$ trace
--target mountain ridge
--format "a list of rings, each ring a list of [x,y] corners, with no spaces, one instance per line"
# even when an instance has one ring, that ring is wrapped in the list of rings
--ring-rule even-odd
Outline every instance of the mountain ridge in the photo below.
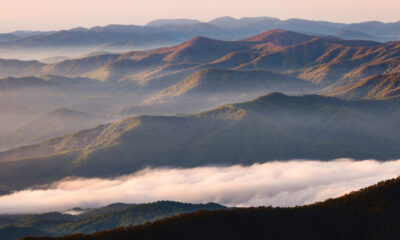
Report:
[[[37,144],[13,149],[0,153],[0,183],[11,189],[20,189],[28,186],[44,184],[51,179],[69,176],[86,177],[112,177],[131,173],[146,167],[168,166],[191,167],[209,164],[241,164],[245,165],[276,160],[284,160],[296,158],[311,159],[332,159],[341,158],[390,160],[400,156],[400,152],[395,143],[400,136],[397,119],[400,113],[400,105],[398,101],[348,101],[335,98],[314,95],[304,96],[290,96],[274,93],[248,102],[225,105],[210,111],[180,116],[142,116],[126,119],[116,123],[108,124]],[[48,165],[47,169],[31,171],[39,163]],[[18,179],[20,174],[24,174],[24,180]],[[38,173],[41,177],[36,179]]]
[[[195,204],[184,203],[169,201],[159,201],[154,203],[134,204],[112,204],[105,207],[90,209],[76,209],[84,212],[77,215],[72,215],[56,212],[37,214],[9,215],[0,215],[0,238],[10,240],[17,240],[28,235],[34,235],[38,236],[49,235],[56,236],[74,233],[92,233],[98,231],[110,229],[118,227],[141,224],[153,221],[167,217],[181,214],[199,211],[209,211],[227,209],[227,207],[215,203]]]

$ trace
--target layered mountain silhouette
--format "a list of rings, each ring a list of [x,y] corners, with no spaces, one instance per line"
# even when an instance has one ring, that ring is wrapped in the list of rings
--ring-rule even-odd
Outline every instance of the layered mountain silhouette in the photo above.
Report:
[[[324,21],[313,21],[298,19],[281,20],[276,18],[264,17],[235,19],[231,17],[222,17],[206,22],[200,22],[196,20],[188,19],[168,19],[154,20],[145,26],[127,25],[110,25],[102,27],[99,26],[88,29],[84,28],[78,28],[53,32],[15,32],[0,35],[0,48],[7,49],[34,49],[32,48],[52,49],[56,51],[64,48],[64,52],[73,51],[79,52],[78,46],[81,52],[87,49],[92,51],[97,50],[124,50],[146,48],[157,46],[173,45],[199,35],[207,37],[225,40],[235,40],[260,33],[270,29],[279,28],[286,30],[302,32],[317,35],[331,35],[342,36],[347,39],[349,34],[343,34],[343,30],[348,33],[352,31],[351,38],[379,41],[388,41],[399,40],[399,35],[400,23],[367,22],[352,24],[333,23]],[[355,31],[359,33],[354,35]]]
[[[30,121],[15,129],[9,130],[0,135],[0,146],[2,149],[31,144],[40,142],[48,139],[65,135],[69,133],[76,132],[83,129],[92,127],[108,121],[107,117],[72,110],[64,108],[60,108],[48,112]]]
[[[255,92],[278,91],[284,91],[293,92],[298,91],[300,92],[305,89],[312,89],[312,84],[308,82],[286,75],[274,73],[269,71],[253,70],[246,71],[234,70],[210,69],[204,69],[195,73],[178,83],[168,88],[163,90],[154,97],[154,100],[163,100],[163,98],[176,97],[183,95],[209,95],[214,96],[228,94],[251,94]]]
[[[279,91],[292,94],[305,94],[328,88],[323,93],[333,91],[337,88],[348,87],[363,79],[381,74],[392,74],[400,71],[398,42],[383,44],[365,41],[344,41],[335,39],[317,38],[307,35],[276,29],[239,41],[224,41],[201,37],[197,37],[174,47],[163,48],[150,51],[138,51],[121,54],[99,53],[76,59],[71,59],[52,64],[46,64],[33,61],[27,62],[12,60],[2,60],[4,77],[9,76],[20,77],[33,75],[40,79],[44,75],[50,76],[61,75],[65,79],[56,83],[64,82],[68,93],[56,93],[48,86],[52,81],[45,82],[28,76],[23,80],[10,78],[1,85],[8,88],[21,82],[21,86],[30,84],[37,85],[36,89],[46,89],[47,93],[28,94],[24,91],[17,92],[18,96],[10,95],[10,99],[17,99],[20,103],[29,102],[36,106],[41,114],[56,108],[68,108],[79,111],[95,113],[108,114],[118,118],[143,114],[159,114],[192,113],[210,109],[222,104],[247,100],[272,91]],[[270,71],[281,74],[282,81],[272,81],[270,76],[263,76],[255,73]],[[207,82],[215,85],[209,85],[208,90],[217,86],[214,93],[202,91],[203,95],[198,94],[200,89],[205,87]],[[69,79],[91,79],[99,81],[82,81],[76,86]],[[249,81],[235,81],[234,76],[242,76],[249,75]],[[20,127],[22,122],[13,125],[12,121],[6,120],[12,128]],[[200,82],[196,78],[201,79],[202,84],[192,90],[187,91]],[[263,85],[256,88],[257,77]],[[232,80],[221,81],[229,76]],[[205,74],[213,69],[214,74]],[[49,96],[44,101],[43,96]],[[23,121],[34,119],[30,117]],[[9,64],[15,68],[8,68]],[[235,88],[241,90],[233,92]],[[313,83],[308,85],[305,81]],[[296,77],[299,81],[293,81]],[[194,97],[196,91],[198,96]]]
[[[226,105],[211,111],[191,115],[177,116],[143,116],[132,118],[43,142],[39,144],[17,148],[0,153],[0,182],[10,190],[23,188],[56,180],[69,176],[96,177],[108,177],[128,174],[148,166],[163,166],[190,167],[211,164],[250,164],[275,160],[284,160],[296,158],[313,159],[332,159],[344,157],[359,159],[372,159],[386,160],[398,158],[400,154],[397,141],[400,136],[400,130],[397,123],[400,112],[399,101],[348,101],[314,95],[293,97],[277,93],[273,93],[249,102]]]
[[[297,159],[330,161],[339,158],[390,160],[400,158],[398,142],[400,138],[400,23],[367,22],[355,24],[346,24],[296,19],[283,20],[265,17],[236,19],[227,16],[207,22],[188,19],[164,19],[152,21],[146,26],[114,25],[49,32],[22,31],[0,35],[0,116],[0,195],[28,189],[45,189],[58,180],[81,178],[112,178],[134,173],[146,168],[161,167],[186,168],[209,165],[240,165]],[[88,233],[119,228],[91,235],[71,235],[60,239],[153,239],[166,238],[189,239],[256,239],[268,237],[275,239],[397,239],[396,225],[399,178],[343,197],[303,207],[231,209],[215,204],[187,204],[168,202],[135,205],[129,204],[115,204],[99,209],[73,209],[64,213],[0,216],[0,239],[16,239],[30,235],[58,236],[63,234]],[[14,59],[20,55],[27,59],[43,59],[43,61]],[[196,210],[217,210],[211,213]],[[183,213],[193,213],[161,219]]]
[[[143,225],[105,231],[90,235],[71,235],[60,238],[64,240],[101,240],[124,239],[158,239],[162,238],[189,239],[259,239],[267,238],[278,239],[392,239],[398,238],[398,224],[396,220],[400,213],[398,202],[400,198],[400,179],[396,178],[337,198],[306,206],[291,208],[274,208],[270,207],[244,208],[206,212],[205,211],[171,217]],[[51,240],[57,238],[45,237],[28,237],[23,240]]]
[[[323,89],[322,94],[341,91],[334,89],[350,88],[360,80],[384,74],[394,74],[399,71],[399,42],[394,42],[383,44],[375,42],[354,40],[348,41],[316,37],[278,29],[274,29],[240,41],[224,41],[201,37],[197,37],[176,46],[146,51],[137,51],[120,54],[101,53],[92,54],[82,58],[65,60],[54,64],[46,64],[34,61],[2,60],[4,76],[13,75],[0,82],[0,90],[14,89],[19,90],[13,95],[8,94],[10,99],[22,103],[28,102],[40,109],[32,109],[42,114],[55,108],[67,108],[84,112],[107,114],[119,117],[133,116],[143,114],[159,114],[192,113],[210,109],[222,104],[247,100],[272,91],[279,91],[292,94],[305,94]],[[22,122],[12,125],[12,121],[4,120],[13,128],[20,127]],[[23,121],[33,120],[32,115]],[[32,75],[37,77],[22,77],[26,75]],[[31,92],[33,87],[37,93]],[[65,77],[55,77],[60,74]]]
[[[0,123],[0,133],[4,133],[4,132],[17,126],[24,123],[24,122],[37,116],[37,112],[28,105],[14,100],[12,97],[7,97],[0,95],[0,108],[1,112]]]
[[[142,105],[133,107],[124,107],[117,110],[116,115],[122,115],[147,114],[156,113],[160,114],[183,113],[192,113],[216,107],[220,105],[234,102],[250,100],[265,93],[278,91],[295,94],[309,93],[320,88],[309,82],[285,74],[281,74],[263,70],[236,70],[214,69],[204,69],[196,72],[179,82],[171,86],[156,93],[144,101]]]
[[[0,184],[5,192],[43,184],[71,176],[96,177],[111,177],[134,172],[148,166],[167,166],[188,167],[209,164],[241,164],[298,158],[329,160],[342,157],[387,160],[399,157],[400,153],[396,143],[400,135],[398,126],[399,108],[397,94],[400,48],[399,42],[382,43],[367,41],[319,37],[278,29],[274,29],[255,36],[236,41],[217,40],[205,37],[197,37],[175,46],[145,51],[132,51],[121,54],[102,52],[50,64],[34,61],[0,60],[0,71],[5,76],[0,82],[0,109],[8,114],[0,116],[0,139],[4,148],[18,146],[0,153]],[[352,100],[348,101],[322,96],[289,96],[319,93]],[[113,26],[107,29],[130,32],[129,28]],[[99,125],[110,120],[122,120],[114,123]],[[220,19],[218,25],[234,19]],[[245,102],[240,104],[228,104],[233,102]],[[286,94],[269,93],[279,91]],[[183,23],[181,27],[192,26]]]
[[[76,233],[91,233],[126,226],[143,224],[149,221],[153,221],[176,215],[195,212],[201,210],[205,211],[222,210],[228,208],[221,205],[213,203],[203,204],[193,204],[165,201],[145,204],[128,204],[116,203],[105,207],[93,209],[74,209],[71,211],[79,211],[83,213],[76,215],[70,215],[67,213],[60,213],[56,212],[40,214],[12,215],[0,215],[0,239],[15,240],[28,236],[39,236],[50,235],[55,236]]]
[[[54,64],[45,64],[37,62],[20,62],[16,64],[14,60],[3,60],[4,76],[24,77],[22,76],[59,75],[73,77],[86,77],[103,81],[121,82],[128,81],[140,86],[155,87],[166,87],[176,83],[196,71],[206,68],[241,69],[259,69],[282,72],[289,72],[304,80],[326,84],[341,80],[346,81],[355,81],[372,75],[390,73],[398,71],[399,61],[398,57],[399,53],[398,42],[383,44],[365,41],[349,41],[321,38],[316,38],[292,32],[277,29],[240,41],[223,41],[200,37],[195,38],[174,47],[157,49],[152,51],[136,52],[129,52],[122,54],[104,54],[59,62]],[[7,65],[13,65],[15,69],[9,69]]]

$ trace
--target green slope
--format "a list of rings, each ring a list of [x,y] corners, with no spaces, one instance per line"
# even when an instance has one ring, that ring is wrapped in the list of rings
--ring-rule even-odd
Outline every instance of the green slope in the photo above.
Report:
[[[2,240],[12,240],[21,238],[27,236],[60,235],[64,234],[81,233],[92,233],[98,231],[107,230],[118,227],[122,227],[141,224],[151,221],[157,220],[176,215],[204,210],[212,211],[213,210],[222,210],[227,208],[221,205],[213,203],[201,204],[194,204],[165,201],[143,204],[114,204],[101,208],[88,210],[82,214],[76,216],[57,213],[49,213],[33,215],[10,215],[0,216],[0,236]]]
[[[77,233],[75,232],[89,233],[118,227],[142,224],[149,221],[152,221],[179,214],[195,212],[201,210],[215,210],[228,209],[225,207],[214,203],[202,204],[189,204],[165,201],[146,204],[139,204],[135,206],[131,206],[115,212],[93,215],[71,222],[60,225],[56,228],[56,233]]]

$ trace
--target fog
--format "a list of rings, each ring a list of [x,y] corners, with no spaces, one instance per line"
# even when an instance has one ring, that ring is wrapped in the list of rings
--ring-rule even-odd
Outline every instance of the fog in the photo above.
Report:
[[[135,174],[112,179],[66,179],[53,184],[46,189],[38,190],[27,190],[0,197],[0,213],[38,213],[52,211],[63,211],[76,207],[90,208],[104,206],[108,204],[117,202],[132,203],[143,203],[161,200],[170,200],[195,203],[215,202],[229,206],[291,206],[308,204],[334,197],[374,184],[382,180],[393,178],[398,176],[400,172],[400,161],[379,162],[374,160],[356,161],[349,159],[341,159],[327,162],[316,161],[296,160],[285,162],[276,162],[246,166],[212,166],[187,169],[170,169],[166,168],[154,169],[146,169]]]
[[[177,42],[173,44],[149,44],[145,46],[140,46],[124,44],[119,45],[115,46],[108,46],[107,44],[101,45],[92,45],[70,46],[43,47],[37,46],[28,47],[10,46],[12,47],[4,46],[0,46],[0,58],[5,59],[16,59],[24,61],[35,60],[48,64],[56,63],[64,60],[81,58],[89,56],[97,55],[106,53],[111,54],[120,54],[131,51],[142,51],[171,46],[180,42]]]

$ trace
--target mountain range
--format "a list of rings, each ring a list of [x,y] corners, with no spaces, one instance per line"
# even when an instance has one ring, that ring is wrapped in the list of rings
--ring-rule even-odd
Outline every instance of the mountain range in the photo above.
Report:
[[[276,29],[238,41],[223,41],[201,37],[197,37],[176,46],[146,51],[137,51],[120,54],[98,53],[81,58],[67,60],[52,64],[46,64],[35,61],[0,60],[0,76],[6,77],[0,81],[0,97],[5,105],[0,107],[5,114],[0,117],[0,136],[3,131],[2,142],[3,149],[29,143],[36,143],[44,138],[39,136],[26,136],[26,141],[17,141],[4,133],[17,131],[47,112],[62,108],[92,114],[102,115],[103,119],[97,122],[102,123],[142,114],[161,115],[199,112],[232,102],[246,101],[269,92],[278,91],[288,94],[302,94],[319,93],[354,100],[366,98],[370,99],[395,98],[397,73],[400,71],[399,42],[393,42],[384,44],[375,42],[318,38],[293,32]],[[381,76],[392,76],[388,88],[383,88],[385,93],[376,90],[364,95],[350,93],[347,91],[361,91],[362,85],[380,82]],[[76,128],[45,135],[51,138],[89,127],[87,123]]]
[[[3,77],[18,77],[52,75],[61,75],[67,77],[84,77],[109,82],[116,82],[140,86],[150,89],[156,88],[161,89],[176,83],[194,72],[207,68],[216,68],[240,70],[259,69],[285,73],[289,73],[304,80],[320,83],[331,83],[337,81],[355,81],[373,75],[391,73],[399,71],[399,42],[381,43],[366,41],[340,40],[321,38],[276,29],[239,41],[223,41],[200,37],[195,38],[176,46],[148,51],[137,51],[120,54],[103,54],[64,61],[53,64],[46,64],[34,61],[0,60],[0,69]]]
[[[7,56],[23,56],[23,52],[28,53],[33,56],[39,56],[41,51],[42,58],[52,56],[45,53],[51,51],[54,56],[65,54],[74,56],[84,53],[96,51],[124,51],[153,48],[158,46],[173,45],[197,36],[202,36],[224,40],[237,40],[269,30],[276,28],[292,31],[296,31],[312,35],[318,35],[336,37],[347,39],[355,39],[385,42],[399,40],[400,23],[385,23],[374,21],[350,24],[336,23],[321,21],[313,21],[301,19],[293,19],[283,20],[267,17],[245,18],[237,19],[230,17],[222,17],[205,22],[189,19],[167,19],[155,20],[144,26],[130,25],[118,25],[98,26],[87,29],[80,27],[68,30],[44,32],[24,31],[0,34],[0,54]]]
[[[207,164],[249,164],[274,160],[285,160],[293,158],[324,159],[347,157],[358,159],[374,158],[382,161],[400,157],[396,142],[400,135],[397,124],[399,117],[398,84],[400,68],[400,42],[383,43],[357,40],[342,40],[313,36],[279,29],[275,29],[238,41],[227,41],[198,37],[174,46],[145,51],[136,51],[120,54],[100,53],[47,65],[36,61],[0,60],[0,69],[4,79],[0,80],[0,110],[7,114],[0,116],[0,147],[4,150],[0,154],[0,181],[3,192],[39,185],[71,176],[96,177],[110,177],[134,172],[148,166],[197,166]],[[38,167],[45,164],[45,169]]]
[[[400,24],[373,22],[346,24],[296,19],[282,20],[268,17],[235,19],[230,17],[222,17],[208,22],[186,19],[164,19],[152,21],[146,26],[118,25],[47,32],[21,31],[0,35],[0,82],[0,195],[8,195],[18,191],[46,190],[63,180],[102,179],[121,179],[144,169],[175,168],[179,169],[213,165],[224,166],[247,166],[259,163],[297,159],[327,161],[343,158],[358,160],[373,159],[382,162],[400,158],[400,40]],[[95,209],[75,208],[67,211],[41,214],[0,215],[0,239],[12,240],[30,235],[51,237],[76,233],[59,239],[158,239],[176,235],[176,239],[256,239],[268,237],[275,239],[395,239],[399,178],[335,199],[296,208],[247,208],[229,209],[217,204],[187,204],[165,201],[147,204],[117,204]],[[196,210],[219,210],[210,212]]]
[[[27,145],[47,140],[56,136],[62,136],[72,132],[75,132],[98,125],[107,121],[107,117],[72,110],[64,108],[52,110],[36,118],[25,123],[21,126],[7,131],[0,135],[0,146],[3,148],[9,148],[19,146]]]
[[[190,167],[211,164],[249,164],[277,160],[287,160],[295,158],[306,159],[333,159],[345,157],[357,159],[370,159],[387,160],[399,158],[400,154],[397,142],[400,136],[398,121],[400,114],[400,104],[399,100],[375,101],[347,101],[334,98],[314,95],[304,96],[289,96],[278,93],[272,93],[249,102],[225,105],[210,111],[182,116],[140,116],[82,131],[62,137],[53,139],[37,144],[8,150],[0,153],[0,182],[10,191],[44,184],[67,177],[113,177],[131,173],[149,166],[156,167],[166,166],[181,167]]]

